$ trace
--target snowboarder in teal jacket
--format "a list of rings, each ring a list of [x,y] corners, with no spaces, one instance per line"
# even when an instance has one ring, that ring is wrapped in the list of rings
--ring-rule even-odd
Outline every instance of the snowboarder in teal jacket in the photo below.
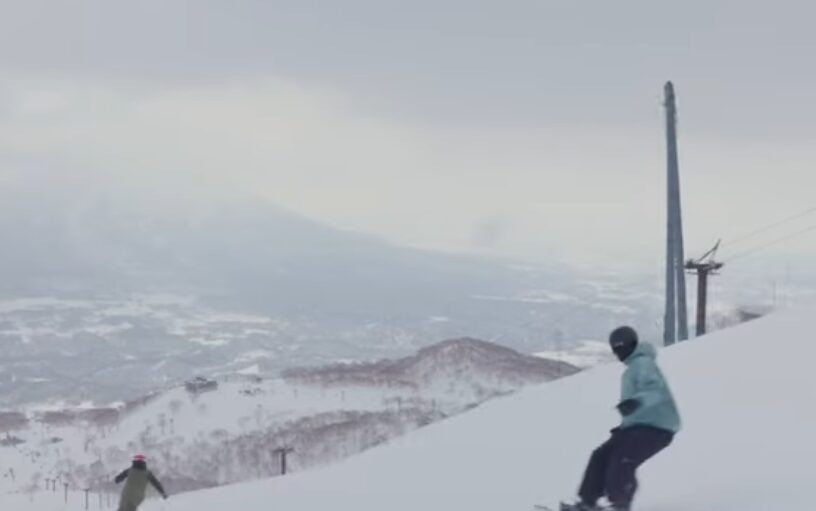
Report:
[[[653,345],[646,343],[636,343],[635,347],[631,354],[623,359],[623,363],[627,366],[622,378],[621,403],[617,406],[623,415],[620,427],[625,428],[636,426],[649,426],[674,433],[680,430],[681,423],[676,404],[665,378],[656,363],[657,351]]]
[[[657,351],[652,345],[639,342],[637,332],[630,327],[620,327],[610,334],[610,347],[620,361],[626,365],[621,384],[621,398],[616,407],[622,417],[621,424],[611,431],[611,437],[592,454],[579,491],[580,501],[575,504],[562,504],[561,511],[591,511],[599,509],[596,502],[606,495],[614,511],[630,511],[637,484],[635,474],[638,467],[670,444],[682,425],[675,401],[664,376],[656,363]]]

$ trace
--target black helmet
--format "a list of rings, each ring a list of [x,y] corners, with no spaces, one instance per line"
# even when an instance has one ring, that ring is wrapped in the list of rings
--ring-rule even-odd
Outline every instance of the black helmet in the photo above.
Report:
[[[609,335],[609,342],[612,350],[620,361],[625,361],[634,351],[638,343],[638,336],[636,331],[632,328],[628,326],[624,326],[616,329]]]

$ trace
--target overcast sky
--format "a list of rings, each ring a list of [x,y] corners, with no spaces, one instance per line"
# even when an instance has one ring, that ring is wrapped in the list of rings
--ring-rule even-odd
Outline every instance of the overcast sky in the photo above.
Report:
[[[254,191],[302,214],[338,226],[377,234],[400,244],[505,255],[535,261],[574,259],[583,262],[632,259],[647,264],[660,265],[663,250],[665,167],[661,98],[664,81],[674,80],[679,98],[681,169],[689,253],[701,253],[719,237],[731,238],[816,205],[816,99],[814,5],[810,2],[740,0],[628,1],[341,0],[37,1],[0,0],[0,178],[16,172],[61,173],[60,183],[116,182],[146,190],[185,189],[192,193],[212,193],[228,184]],[[816,231],[758,256],[769,257],[790,253],[816,255]],[[733,248],[732,254],[816,223],[816,214]]]

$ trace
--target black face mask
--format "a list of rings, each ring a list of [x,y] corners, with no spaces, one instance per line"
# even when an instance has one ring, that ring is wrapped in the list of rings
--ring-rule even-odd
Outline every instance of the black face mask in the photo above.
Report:
[[[616,329],[611,333],[609,339],[610,347],[620,361],[623,362],[630,357],[635,350],[638,343],[638,338],[637,333],[632,327],[624,326]]]
[[[635,350],[638,343],[632,342],[628,342],[626,343],[616,344],[612,344],[612,350],[613,352],[621,362],[623,362],[630,357]]]

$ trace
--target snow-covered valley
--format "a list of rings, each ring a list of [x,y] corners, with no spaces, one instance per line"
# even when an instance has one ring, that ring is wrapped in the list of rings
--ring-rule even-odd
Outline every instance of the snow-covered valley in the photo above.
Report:
[[[134,452],[146,452],[157,466],[161,466],[164,483],[176,493],[278,475],[281,471],[280,447],[294,450],[288,461],[289,470],[297,472],[338,461],[416,429],[447,418],[528,385],[548,381],[574,373],[578,369],[564,363],[520,354],[504,347],[471,339],[445,341],[402,359],[372,363],[349,363],[287,371],[283,378],[265,379],[256,375],[236,374],[211,380],[203,379],[111,407],[30,408],[23,411],[0,413],[0,430],[6,437],[0,441],[0,490],[9,493],[30,493],[48,486],[68,484],[69,491],[87,488],[96,494],[116,492],[109,478]]]

